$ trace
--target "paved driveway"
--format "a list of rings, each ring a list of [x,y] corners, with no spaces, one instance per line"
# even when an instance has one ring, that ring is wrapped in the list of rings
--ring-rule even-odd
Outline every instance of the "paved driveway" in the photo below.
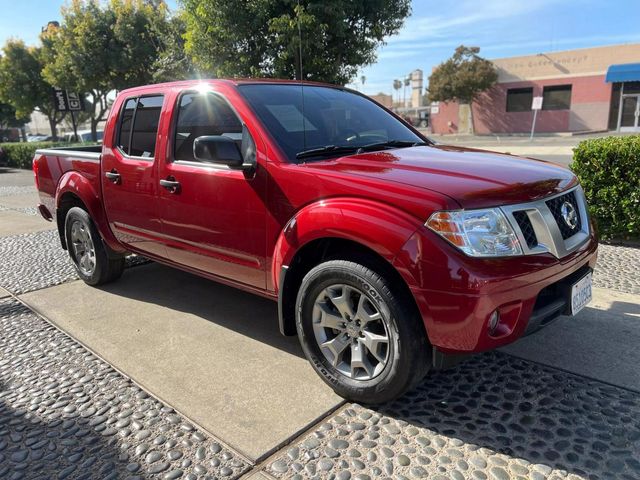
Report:
[[[398,478],[467,479],[640,478],[640,355],[636,347],[640,338],[640,250],[603,245],[594,303],[574,319],[563,318],[541,332],[500,351],[477,356],[452,370],[430,375],[416,390],[393,403],[374,409],[341,401],[319,380],[303,358],[296,339],[279,337],[274,303],[133,256],[121,281],[98,289],[80,283],[59,244],[53,226],[33,214],[33,189],[26,173],[0,173],[0,211],[12,211],[11,223],[0,218],[0,478]]]

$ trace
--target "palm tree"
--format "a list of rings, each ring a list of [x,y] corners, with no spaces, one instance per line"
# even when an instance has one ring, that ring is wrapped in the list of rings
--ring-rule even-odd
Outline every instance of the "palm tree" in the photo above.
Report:
[[[399,101],[399,91],[401,87],[402,89],[402,83],[400,80],[396,79],[393,82],[393,87],[398,93],[397,98],[398,96],[398,103]]]

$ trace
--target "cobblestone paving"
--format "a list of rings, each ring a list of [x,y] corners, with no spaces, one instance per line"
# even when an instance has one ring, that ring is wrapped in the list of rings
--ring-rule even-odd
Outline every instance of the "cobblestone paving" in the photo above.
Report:
[[[635,393],[530,363],[499,353],[489,353],[472,359],[452,370],[430,376],[416,391],[378,410],[351,404],[267,465],[267,471],[278,478],[328,478],[365,480],[371,478],[428,478],[433,480],[494,479],[640,479],[640,397]]]
[[[188,479],[237,478],[250,467],[247,461],[233,451],[204,434],[167,406],[151,397],[105,363],[16,301],[9,299],[0,302],[0,446],[0,479],[102,479],[183,478]]]
[[[594,285],[598,287],[612,289],[628,293],[636,294],[640,294],[640,248],[636,248],[620,246],[606,245],[601,244],[599,247],[599,255],[594,277]]]
[[[61,248],[57,230],[32,233],[0,238],[0,286],[15,294],[20,294],[39,289],[54,286],[69,281],[79,279],[66,251]],[[141,257],[133,256],[126,259],[129,266],[147,262],[147,260]]]

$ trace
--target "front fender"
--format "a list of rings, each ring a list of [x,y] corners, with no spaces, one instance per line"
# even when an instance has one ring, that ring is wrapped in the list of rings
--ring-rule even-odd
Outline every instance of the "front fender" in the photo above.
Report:
[[[69,171],[63,175],[60,179],[56,193],[55,201],[56,209],[60,208],[61,202],[66,193],[70,193],[80,199],[88,211],[90,216],[96,225],[103,239],[112,250],[121,253],[125,251],[110,230],[101,199],[101,197],[94,187],[90,180],[81,174],[75,171]]]
[[[300,248],[313,241],[324,238],[338,238],[352,241],[363,245],[376,252],[391,264],[395,256],[414,232],[420,227],[421,222],[411,215],[394,207],[371,200],[356,198],[335,198],[316,202],[301,209],[287,224],[280,234],[275,247],[272,266],[273,284],[277,292],[279,291],[280,273],[283,266],[288,266]]]

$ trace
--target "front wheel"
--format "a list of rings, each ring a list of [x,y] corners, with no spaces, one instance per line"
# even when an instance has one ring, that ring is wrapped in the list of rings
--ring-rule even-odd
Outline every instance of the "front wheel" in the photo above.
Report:
[[[110,254],[88,213],[80,207],[73,207],[67,212],[65,223],[65,235],[68,252],[79,276],[85,283],[94,286],[110,282],[120,277],[123,273],[125,261],[124,257],[115,256]]]
[[[421,320],[407,295],[393,286],[392,282],[367,266],[350,261],[332,260],[316,266],[304,277],[297,297],[296,312],[296,323],[298,335],[305,354],[320,377],[340,395],[351,400],[367,404],[377,404],[391,400],[401,395],[422,379],[429,367],[429,347]]]

